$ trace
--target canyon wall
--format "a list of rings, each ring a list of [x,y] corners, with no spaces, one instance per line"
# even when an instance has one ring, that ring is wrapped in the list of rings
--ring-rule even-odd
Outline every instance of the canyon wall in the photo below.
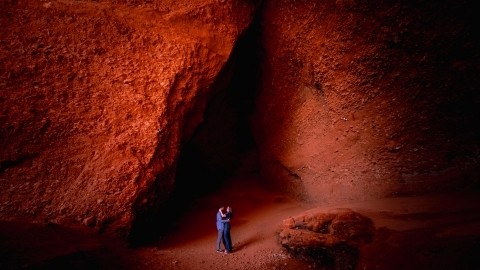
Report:
[[[417,194],[455,188],[477,188],[479,183],[479,122],[476,118],[480,111],[479,39],[469,1],[383,1],[379,3],[352,0],[334,1],[283,0],[254,1],[240,0],[150,1],[46,1],[21,0],[0,2],[0,85],[2,92],[0,122],[0,219],[72,225],[82,224],[126,236],[152,225],[170,199],[179,179],[183,188],[199,190],[210,181],[220,182],[239,164],[245,164],[247,172],[258,171],[268,185],[291,193],[304,200],[325,203]],[[242,53],[232,58],[232,52],[241,39],[244,43]],[[246,39],[244,35],[254,19],[254,13],[257,17],[250,36]],[[197,172],[207,172],[206,181]],[[244,121],[249,116],[251,128]]]
[[[283,1],[264,1],[262,12],[262,80],[252,121],[255,139],[259,149],[261,173],[266,180],[306,200],[329,203],[404,195],[411,195],[454,188],[479,186],[479,122],[476,118],[480,111],[479,76],[479,34],[474,28],[474,14],[469,1],[387,1],[375,2],[350,0],[336,1]]]
[[[0,81],[1,85],[0,158],[0,217],[4,220],[21,220],[72,225],[82,224],[128,236],[133,225],[164,205],[172,193],[180,148],[201,121],[206,104],[211,97],[225,82],[219,75],[226,66],[233,47],[251,21],[255,7],[250,1],[196,1],[90,1],[2,1],[1,6]]]

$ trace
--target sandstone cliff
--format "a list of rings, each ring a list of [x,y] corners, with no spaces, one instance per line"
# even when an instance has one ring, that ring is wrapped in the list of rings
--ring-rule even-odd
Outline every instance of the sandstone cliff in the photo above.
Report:
[[[469,1],[384,1],[380,3],[364,1],[288,1],[265,1],[262,16],[263,73],[253,123],[254,138],[259,148],[261,172],[264,177],[304,199],[320,202],[351,201],[402,195],[411,195],[460,186],[478,186],[479,123],[475,116],[479,111],[479,33],[473,28],[475,16],[469,7]]]
[[[157,209],[169,198],[174,186],[175,173],[180,147],[201,121],[206,104],[221,83],[220,71],[225,68],[233,47],[251,21],[254,7],[251,3],[243,1],[164,1],[152,4],[142,2],[74,1],[4,1],[1,5],[1,88],[0,155],[1,167],[0,216],[4,219],[11,219],[68,224],[83,224],[108,229],[124,235],[128,234],[133,223],[148,210]]]
[[[149,226],[165,208],[179,182],[185,188],[199,189],[212,179],[196,172],[223,169],[235,173],[242,155],[233,155],[231,149],[245,141],[242,151],[249,153],[243,164],[258,171],[267,185],[285,190],[302,199],[317,203],[330,203],[419,194],[446,189],[478,187],[479,128],[479,37],[475,27],[475,15],[469,1],[385,1],[378,3],[351,0],[335,1],[292,0],[272,1],[222,0],[166,1],[45,1],[19,0],[0,2],[0,89],[0,219],[72,225],[82,224],[126,236]],[[242,55],[231,56],[247,30],[255,30],[254,37],[248,40]],[[236,111],[231,111],[232,101],[247,91]],[[233,125],[239,118],[251,120],[240,131]],[[188,153],[195,153],[196,159],[189,161]],[[232,68],[233,59],[241,64]],[[254,54],[250,61],[241,62]]]

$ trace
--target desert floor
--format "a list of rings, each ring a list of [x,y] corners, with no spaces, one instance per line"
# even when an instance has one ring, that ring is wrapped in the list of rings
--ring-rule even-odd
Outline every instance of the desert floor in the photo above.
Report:
[[[0,222],[0,269],[211,269],[330,269],[317,262],[309,262],[294,258],[281,248],[277,241],[276,232],[284,219],[313,208],[349,208],[369,217],[374,221],[377,231],[374,241],[362,247],[357,269],[480,269],[480,191],[452,191],[441,194],[392,198],[336,205],[317,205],[313,203],[300,202],[261,186],[255,178],[229,179],[219,190],[196,199],[173,220],[165,221],[173,223],[172,228],[152,244],[140,247],[129,247],[122,241],[80,228],[66,228],[53,224],[30,224],[18,222]],[[215,225],[215,215],[219,203],[232,206],[235,214],[232,224],[232,236],[234,252],[230,254],[215,253],[216,230]]]

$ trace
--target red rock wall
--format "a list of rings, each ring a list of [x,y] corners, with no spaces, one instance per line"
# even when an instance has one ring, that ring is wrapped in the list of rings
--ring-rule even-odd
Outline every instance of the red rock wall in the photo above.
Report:
[[[105,227],[125,235],[136,218],[149,208],[159,206],[169,197],[174,185],[175,169],[180,146],[201,120],[205,105],[212,93],[212,84],[227,61],[235,42],[251,21],[254,6],[244,1],[212,1],[158,1],[153,5],[130,2],[128,6],[120,3],[64,1],[2,1],[0,19],[2,41],[0,45],[1,111],[0,159],[1,163],[0,215],[1,219],[23,219],[31,221],[70,224],[83,223],[90,226]]]
[[[259,149],[262,173],[266,180],[275,183],[299,196],[309,200],[324,202],[359,200],[403,194],[417,194],[440,189],[478,184],[479,124],[474,115],[479,111],[478,77],[479,65],[478,35],[473,27],[474,15],[467,1],[443,1],[432,3],[425,1],[384,1],[380,3],[364,1],[285,1],[265,1],[262,16],[262,45],[265,51],[263,66],[262,86],[258,97],[253,129]]]
[[[230,75],[224,72],[234,45],[252,21],[255,1],[230,0],[162,1],[27,1],[0,2],[0,86],[2,90],[0,101],[0,218],[69,224],[84,224],[128,234],[135,223],[140,231],[169,198],[174,187],[180,149],[202,122],[206,106],[215,92],[226,85]],[[378,3],[363,1],[263,1],[261,12],[261,82],[251,123],[260,162],[260,171],[266,181],[308,200],[330,202],[419,193],[445,188],[478,185],[479,125],[476,117],[480,109],[478,35],[474,28],[474,14],[467,1],[385,1]],[[209,130],[206,139],[201,136],[194,142],[215,142],[214,130]],[[221,158],[226,152],[211,154]]]

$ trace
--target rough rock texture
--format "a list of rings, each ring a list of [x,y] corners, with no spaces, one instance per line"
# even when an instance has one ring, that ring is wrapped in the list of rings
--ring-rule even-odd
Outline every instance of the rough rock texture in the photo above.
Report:
[[[207,102],[223,82],[218,76],[224,67],[237,40],[251,22],[254,6],[249,1],[152,1],[99,1],[2,1],[0,17],[0,85],[2,93],[0,100],[0,219],[23,219],[29,221],[87,225],[114,230],[123,235],[128,234],[132,225],[154,209],[160,209],[172,192],[180,147],[200,122]]]
[[[328,203],[422,193],[449,188],[478,186],[480,122],[476,118],[480,111],[479,76],[479,32],[473,27],[476,14],[468,1],[355,1],[284,1],[265,1],[262,16],[263,74],[255,114],[252,118],[254,135],[259,149],[261,172],[265,179],[305,199],[322,203]]]
[[[361,244],[370,242],[373,238],[375,228],[371,219],[349,209],[333,209],[329,211],[312,210],[284,220],[278,234],[280,244],[288,251],[294,255],[311,260],[316,261],[322,265],[336,267],[336,269],[345,269],[349,268],[354,269],[358,259],[358,249]],[[352,267],[345,267],[348,265]]]
[[[479,269],[480,224],[479,181],[479,32],[474,1],[264,0],[253,24],[253,38],[246,39],[242,34],[252,18],[254,0],[114,0],[84,1],[62,0],[2,0],[0,4],[0,269],[199,269],[287,269],[326,268],[391,269]],[[372,241],[360,250],[337,242],[338,237],[323,237],[331,246],[306,253],[323,263],[296,264],[279,246],[273,233],[281,219],[320,205],[350,208],[370,216],[378,228]],[[231,202],[236,210],[233,256],[216,254],[212,248],[215,236],[211,212],[218,202]],[[90,228],[142,233],[156,219],[172,227],[159,239],[155,245],[137,249],[123,248]],[[177,187],[203,192],[213,178],[229,188],[206,194],[199,200],[185,195],[186,209],[175,205],[176,220],[158,214]],[[244,72],[232,74],[232,47],[247,42],[238,60]],[[252,173],[259,169],[263,177],[250,182],[244,174],[224,181],[240,163],[240,171]],[[289,202],[284,193],[272,190],[273,184],[308,200]],[[457,194],[410,196],[441,189]],[[251,117],[255,141],[243,119]],[[216,92],[228,84],[233,93]],[[251,150],[247,160],[240,160],[244,150]],[[300,238],[298,250],[309,243]],[[255,114],[249,115],[254,100],[256,104]]]
[[[244,47],[259,55],[244,63],[246,78],[231,78],[231,51],[252,21],[256,0],[173,0],[58,1],[9,0],[0,2],[0,220],[24,219],[28,221],[78,224],[117,231],[125,236],[135,227],[139,232],[159,216],[181,178],[182,186],[200,191],[206,182],[195,172],[211,172],[221,182],[242,156],[236,148],[252,146],[251,134],[244,122],[239,133],[234,125],[235,117],[251,118],[255,144],[244,166],[258,170],[270,186],[275,185],[314,203],[332,203],[421,193],[447,188],[479,187],[479,34],[475,27],[476,14],[469,1],[263,0],[256,33],[262,40]],[[217,94],[220,89],[233,82],[236,94],[251,91],[235,104],[236,95]],[[192,163],[188,154],[179,174],[177,164],[190,151],[195,155],[198,148],[202,152]],[[248,107],[229,117],[231,106]],[[248,108],[254,99],[256,105],[253,116]],[[183,146],[194,141],[187,152]]]
[[[348,243],[349,245],[356,246],[364,242],[371,241],[373,234],[374,227],[372,222],[369,218],[364,216],[349,209],[334,209],[328,212],[312,210],[284,220],[283,227],[279,233],[280,240],[281,244],[291,249],[306,247],[306,248],[319,246],[330,247],[343,243]]]

